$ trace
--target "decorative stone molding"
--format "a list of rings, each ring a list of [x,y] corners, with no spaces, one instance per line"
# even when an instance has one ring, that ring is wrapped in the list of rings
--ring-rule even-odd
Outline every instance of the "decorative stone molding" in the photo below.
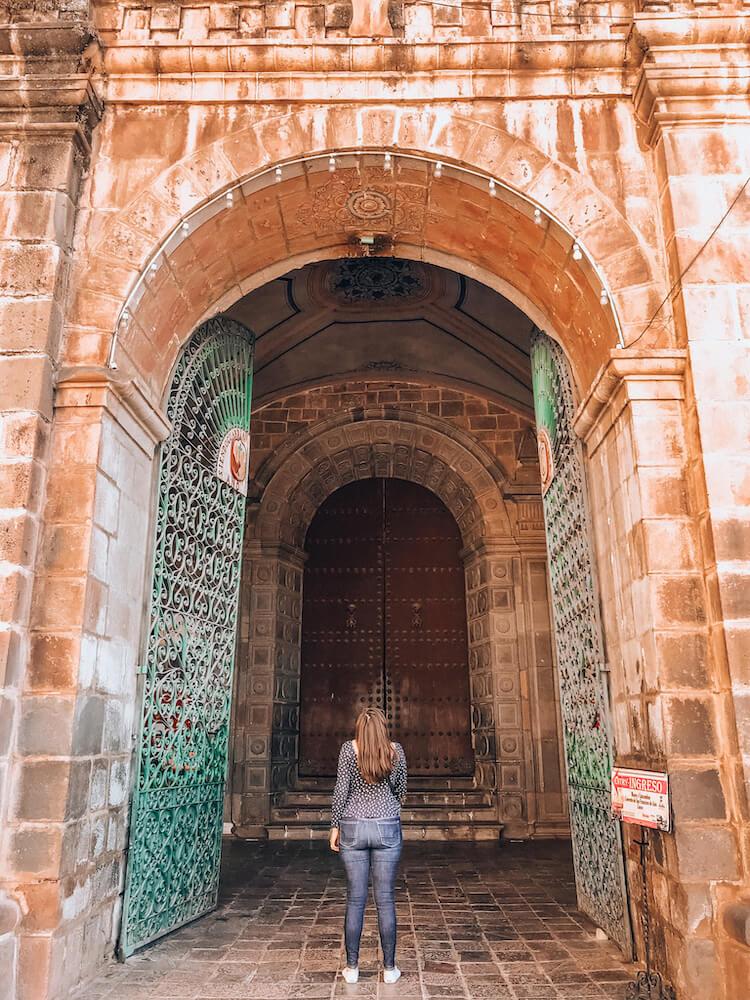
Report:
[[[587,445],[589,456],[593,455],[627,403],[636,399],[683,399],[686,351],[675,349],[662,351],[613,350],[609,362],[601,369],[588,394],[579,407],[574,423],[575,431]]]
[[[204,43],[246,39],[307,42],[319,40],[382,40],[397,36],[398,42],[441,42],[449,44],[459,39],[525,38],[593,37],[626,36],[635,5],[631,2],[608,7],[608,22],[587,16],[586,9],[573,9],[562,0],[552,0],[543,4],[502,5],[488,0],[458,0],[450,4],[431,4],[416,0],[295,0],[242,0],[236,3],[207,3],[203,0],[143,0],[134,6],[115,0],[100,0],[92,5],[94,21],[106,44],[124,40],[160,40],[171,46],[189,37]]]
[[[147,398],[138,382],[133,379],[118,379],[111,369],[75,369],[64,369],[57,380],[54,403],[54,409],[86,407],[100,407],[110,413],[149,458],[153,455],[154,446],[166,438],[172,426],[156,404]]]
[[[282,541],[300,547],[314,513],[329,494],[352,480],[377,476],[393,476],[420,483],[440,497],[456,519],[466,545],[476,544],[482,537],[511,535],[511,525],[500,493],[506,476],[491,455],[459,430],[436,417],[405,411],[394,411],[384,420],[380,413],[365,411],[338,415],[295,438],[257,477],[263,494],[253,525],[256,537],[265,541]]]
[[[142,292],[119,339],[119,348],[159,391],[164,389],[181,343],[200,320],[230,306],[244,294],[294,267],[319,259],[324,239],[327,259],[349,256],[351,231],[343,227],[312,229],[290,212],[282,228],[269,218],[263,241],[250,249],[241,234],[255,207],[254,197],[236,199],[231,211],[214,196],[246,178],[248,185],[272,164],[364,146],[373,151],[428,151],[431,160],[462,165],[498,178],[523,194],[545,205],[546,213],[576,231],[600,269],[622,314],[624,338],[642,330],[640,310],[663,297],[659,265],[639,227],[644,221],[602,191],[590,177],[553,158],[525,138],[458,113],[452,106],[426,107],[421,91],[416,107],[395,103],[390,82],[388,101],[380,106],[371,92],[361,108],[319,99],[319,105],[270,116],[224,135],[199,149],[191,149],[143,182],[120,210],[92,213],[90,256],[80,258],[81,274],[68,317],[71,343],[78,327],[87,329],[86,344],[92,343],[91,327],[101,333],[100,346],[110,341],[120,312],[159,244],[190,213],[206,210],[206,217],[195,215],[185,236],[163,254],[168,267],[157,279],[140,284]],[[611,308],[580,294],[588,279],[574,279],[577,265],[561,266],[556,240],[541,241],[544,230],[512,205],[507,210],[502,187],[490,202],[484,189],[466,183],[442,196],[443,181],[427,171],[410,188],[421,187],[424,208],[417,231],[403,234],[394,256],[430,260],[475,275],[506,296],[542,328],[561,329],[576,375],[585,386],[618,336]],[[519,271],[516,254],[486,253],[488,241],[510,238],[539,249]],[[210,293],[205,292],[200,252],[192,253],[191,246],[207,246],[219,239],[227,251],[215,260]],[[449,206],[460,204],[487,217],[484,238],[457,224]],[[309,196],[304,177],[290,177],[274,187],[275,196],[305,202]],[[405,179],[394,176],[389,183],[400,200]],[[185,76],[194,103],[198,82]],[[212,101],[236,99],[224,88]],[[100,294],[103,271],[112,294]],[[655,322],[653,337],[670,336]],[[140,46],[138,59],[151,55]]]
[[[103,104],[95,85],[96,73],[100,64],[100,55],[97,43],[88,28],[76,23],[56,21],[0,25],[0,74],[4,75],[0,89],[0,134],[22,130],[24,134],[35,132],[55,136],[72,135],[86,157],[90,152],[91,133],[103,114]],[[25,111],[22,122],[18,119],[21,107]]]
[[[720,125],[732,120],[747,122],[750,118],[750,65],[747,54],[747,15],[738,13],[712,12],[701,10],[699,16],[686,16],[683,11],[644,13],[635,15],[635,30],[646,55],[641,67],[633,98],[636,114],[648,125],[648,142],[654,145],[665,127],[682,124]]]

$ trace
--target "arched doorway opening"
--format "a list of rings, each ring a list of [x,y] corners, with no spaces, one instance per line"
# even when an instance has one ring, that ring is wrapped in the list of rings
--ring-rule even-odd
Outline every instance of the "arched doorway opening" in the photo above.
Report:
[[[366,706],[374,705],[384,710],[393,739],[403,744],[413,778],[471,777],[474,771],[469,677],[466,605],[461,535],[456,522],[441,500],[421,485],[397,479],[364,479],[340,488],[321,505],[308,530],[305,545],[301,654],[299,775],[303,778],[320,779],[334,775],[340,744],[351,735],[352,717]]]
[[[523,552],[531,526],[543,553],[541,486],[534,465],[530,347],[535,327],[519,309],[475,280],[416,261],[382,258],[317,265],[291,272],[232,305],[231,317],[255,326],[260,408],[283,403],[289,411],[282,440],[257,442],[260,455],[251,486],[252,507],[245,564],[249,578],[246,635],[240,657],[248,666],[236,708],[232,784],[227,814],[233,831],[240,836],[308,837],[324,832],[329,793],[314,782],[327,776],[325,760],[304,761],[305,739],[300,669],[305,537],[316,512],[338,485],[373,477],[410,479],[434,489],[454,516],[462,537],[468,617],[472,720],[470,754],[464,730],[433,724],[432,731],[464,733],[454,772],[438,779],[451,784],[428,789],[407,819],[425,836],[435,830],[435,792],[457,793],[443,799],[440,836],[495,837],[502,826],[524,837],[542,833],[558,798],[558,828],[564,820],[564,794],[539,777],[560,769],[560,730],[551,649],[540,653],[549,635],[545,573],[533,575]],[[581,810],[580,844],[592,823],[597,827],[593,853],[579,852],[581,897],[604,926],[626,947],[628,935],[619,847],[601,783]],[[366,378],[363,404],[335,404],[352,423],[343,440],[325,419],[307,416],[310,392],[337,385],[340,378]],[[398,373],[407,400],[426,403],[404,438],[394,406],[368,408],[371,385],[386,373]],[[587,724],[578,710],[601,702],[600,680],[594,671],[581,704],[571,703],[570,733]],[[529,674],[535,675],[537,695],[546,690],[546,712],[530,696]],[[561,353],[562,381],[572,393],[571,374]],[[566,403],[556,415],[569,426],[573,409]],[[606,710],[595,711],[597,727],[606,727]],[[430,418],[437,418],[440,434],[429,434]],[[489,427],[498,454],[487,453]],[[591,772],[605,776],[608,758]],[[333,743],[343,735],[327,725]],[[414,476],[397,472],[411,464]],[[424,771],[435,770],[424,754]]]

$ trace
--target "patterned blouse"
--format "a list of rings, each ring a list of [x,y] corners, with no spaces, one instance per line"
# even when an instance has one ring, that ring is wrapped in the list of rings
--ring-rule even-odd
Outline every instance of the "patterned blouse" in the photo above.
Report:
[[[390,776],[374,784],[367,783],[360,774],[355,750],[350,740],[342,744],[339,756],[337,778],[332,800],[331,827],[338,828],[342,818],[362,819],[375,818],[397,818],[400,814],[400,807],[406,793],[407,783],[407,773],[405,753],[400,743],[395,743],[396,759]]]

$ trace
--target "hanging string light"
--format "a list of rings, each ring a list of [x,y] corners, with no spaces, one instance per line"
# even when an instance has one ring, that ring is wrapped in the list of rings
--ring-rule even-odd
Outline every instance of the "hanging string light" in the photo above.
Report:
[[[201,218],[195,210],[188,217],[178,222],[170,234],[157,249],[156,255],[145,267],[130,294],[116,324],[110,351],[110,367],[116,368],[114,355],[116,349],[117,333],[121,324],[126,324],[131,316],[130,303],[136,300],[139,284],[150,275],[155,275],[160,268],[162,251],[166,251],[170,239],[177,233],[184,238],[190,234],[192,217]],[[512,189],[481,172],[464,166],[448,164],[447,169],[461,176],[471,176],[487,183],[489,197],[497,198],[498,186],[512,194]],[[567,227],[546,215],[541,208],[530,203],[535,224],[544,225],[546,221],[551,221],[562,229],[572,240],[571,256],[574,261],[581,261],[584,256],[581,244]],[[399,158],[408,161],[430,161],[425,157],[410,153],[394,153],[385,150],[382,162],[384,171],[392,171]],[[297,162],[304,164],[327,162],[329,173],[334,174],[337,168],[337,154],[325,152],[302,157]],[[266,167],[257,177],[262,180],[264,175],[277,183],[282,181],[284,168],[279,165]],[[602,284],[599,298],[602,306],[611,305],[610,297],[597,267],[591,258],[587,258]],[[217,204],[221,198],[227,208],[234,208],[234,189],[216,195],[208,204]],[[432,171],[435,178],[441,178],[447,166],[443,161],[433,161]],[[616,310],[612,309],[617,330],[618,346],[624,346],[623,336]],[[370,156],[377,151],[361,151]],[[529,200],[521,196],[529,205]],[[200,212],[207,206],[202,206]]]

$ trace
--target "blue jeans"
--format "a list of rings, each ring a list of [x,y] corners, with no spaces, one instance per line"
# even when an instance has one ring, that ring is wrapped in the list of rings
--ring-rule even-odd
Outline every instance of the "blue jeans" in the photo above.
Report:
[[[348,886],[345,925],[345,942],[348,967],[358,966],[360,941],[368,892],[369,873],[372,868],[373,886],[384,965],[387,970],[395,967],[396,934],[396,918],[394,894],[395,880],[402,849],[402,836],[400,819],[342,819],[340,825],[340,839],[341,857],[346,871]]]

